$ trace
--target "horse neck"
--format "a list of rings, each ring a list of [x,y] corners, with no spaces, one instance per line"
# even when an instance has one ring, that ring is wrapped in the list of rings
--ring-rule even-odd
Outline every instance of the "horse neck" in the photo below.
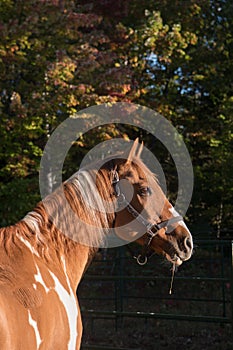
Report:
[[[106,214],[102,199],[109,199],[111,188],[107,171],[101,173],[97,180],[97,187],[95,187],[95,174],[91,171],[80,171],[78,176],[74,176],[55,191],[55,192],[48,196],[31,212],[22,220],[19,232],[27,232],[21,235],[21,241],[28,240],[37,254],[52,265],[55,261],[62,269],[66,269],[69,277],[74,285],[78,283],[94,251],[92,247],[98,247],[102,245],[106,237],[107,231],[102,228],[112,227],[112,223],[114,219],[114,209],[110,215]],[[112,205],[112,201],[106,202]]]

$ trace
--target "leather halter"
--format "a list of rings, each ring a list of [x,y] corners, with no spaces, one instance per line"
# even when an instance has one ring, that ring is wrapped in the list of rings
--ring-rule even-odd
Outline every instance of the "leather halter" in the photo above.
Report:
[[[112,184],[114,189],[114,193],[118,200],[119,205],[125,204],[124,208],[139,222],[146,228],[146,234],[147,234],[144,246],[143,247],[142,253],[137,256],[133,256],[137,261],[138,265],[144,265],[147,263],[148,259],[147,253],[153,239],[157,235],[159,230],[163,228],[167,228],[175,223],[183,220],[183,216],[175,216],[170,219],[162,221],[158,223],[151,223],[144,218],[127,200],[125,196],[121,191],[119,184],[120,179],[118,173],[114,169],[113,174]],[[167,232],[164,233],[168,234]]]

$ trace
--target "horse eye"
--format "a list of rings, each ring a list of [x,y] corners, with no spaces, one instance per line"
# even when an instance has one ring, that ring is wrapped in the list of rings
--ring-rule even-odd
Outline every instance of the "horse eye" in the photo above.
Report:
[[[148,187],[142,187],[141,189],[140,187],[139,194],[139,195],[143,197],[144,196],[150,196],[152,193],[151,189]]]

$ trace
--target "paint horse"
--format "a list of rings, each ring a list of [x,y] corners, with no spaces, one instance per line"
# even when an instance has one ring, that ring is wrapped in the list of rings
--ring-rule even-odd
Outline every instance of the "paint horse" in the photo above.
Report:
[[[142,247],[142,253],[138,258],[138,262],[144,264],[151,249],[164,256],[176,266],[191,257],[193,246],[191,235],[183,220],[168,201],[161,189],[155,177],[144,164],[140,158],[141,147],[136,140],[127,155],[108,160],[98,168],[94,163],[85,169],[81,169],[52,194],[48,196],[20,221],[14,225],[0,229],[0,350],[80,350],[82,326],[79,304],[76,295],[76,289],[85,270],[98,247],[106,241],[109,232],[118,239],[126,242],[136,240]],[[75,220],[74,215],[80,219]]]

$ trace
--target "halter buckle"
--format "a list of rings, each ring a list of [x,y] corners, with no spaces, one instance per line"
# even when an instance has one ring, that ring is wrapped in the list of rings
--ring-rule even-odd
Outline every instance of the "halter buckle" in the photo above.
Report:
[[[123,193],[119,193],[119,195],[117,197],[117,201],[120,206],[122,204],[125,203],[125,197]]]
[[[120,180],[117,171],[114,171],[113,174],[112,184],[114,191],[115,195],[117,198],[120,197],[121,193],[120,188],[118,184]]]
[[[143,266],[143,265],[147,264],[148,259],[147,256],[143,256],[140,254],[136,257],[134,257],[139,265]],[[143,260],[140,259],[144,258],[143,259]]]

